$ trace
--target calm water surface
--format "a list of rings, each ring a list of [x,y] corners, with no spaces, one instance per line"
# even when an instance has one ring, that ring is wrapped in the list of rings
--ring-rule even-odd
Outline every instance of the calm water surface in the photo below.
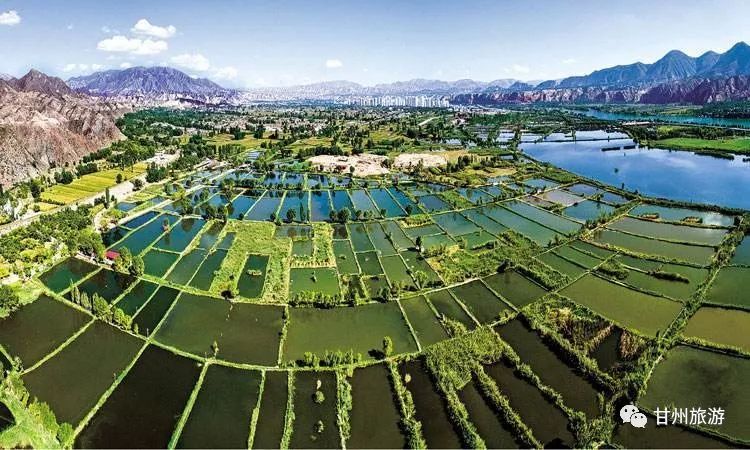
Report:
[[[670,123],[703,125],[729,127],[750,128],[750,119],[737,119],[721,118],[705,117],[685,115],[657,114],[632,114],[608,112],[590,109],[581,113],[585,115],[599,119],[604,120],[618,121],[622,120],[627,121],[646,121]]]
[[[650,196],[745,209],[750,209],[750,162],[744,162],[740,155],[731,160],[696,154],[691,152],[641,148],[637,149],[601,152],[602,147],[633,145],[633,140],[627,139],[606,142],[572,142],[522,143],[521,149],[536,159],[548,162],[567,170],[602,182]]]

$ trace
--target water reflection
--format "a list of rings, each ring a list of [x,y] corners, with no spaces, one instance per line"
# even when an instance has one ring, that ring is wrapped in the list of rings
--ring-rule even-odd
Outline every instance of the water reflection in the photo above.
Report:
[[[620,139],[607,142],[562,142],[522,143],[521,148],[534,158],[551,163],[566,170],[616,186],[650,196],[739,208],[750,209],[750,164],[739,155],[732,160],[696,154],[691,152],[641,148],[637,149],[601,152],[602,147],[634,144],[631,139]]]

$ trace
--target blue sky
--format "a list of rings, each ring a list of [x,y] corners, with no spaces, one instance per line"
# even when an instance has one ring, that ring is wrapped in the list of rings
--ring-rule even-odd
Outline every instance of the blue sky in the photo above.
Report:
[[[205,76],[228,86],[251,87],[289,85],[344,79],[366,84],[421,78],[491,80],[501,78],[540,80],[587,73],[598,68],[637,61],[652,62],[675,47],[695,56],[709,49],[724,51],[739,40],[750,41],[750,1],[739,0],[557,1],[414,0],[380,1],[337,0],[241,1],[153,0],[0,0],[0,72],[18,76],[33,67],[64,78],[103,69],[142,65],[171,65],[196,76]]]

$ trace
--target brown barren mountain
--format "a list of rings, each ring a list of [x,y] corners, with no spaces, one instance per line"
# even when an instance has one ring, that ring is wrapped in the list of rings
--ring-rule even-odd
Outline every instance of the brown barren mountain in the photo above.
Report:
[[[61,79],[49,76],[32,69],[28,74],[19,79],[0,80],[0,183],[6,186],[43,172],[54,165],[61,166],[67,163],[76,164],[83,156],[124,137],[115,125],[115,118],[125,111],[101,98],[96,98],[74,92]]]
[[[557,103],[632,103],[653,104],[686,103],[699,105],[727,101],[741,101],[750,100],[750,75],[737,75],[732,77],[718,78],[694,78],[658,84],[652,87],[634,87],[612,88],[592,87],[576,88],[538,89],[519,91],[504,91],[489,93],[462,94],[452,97],[452,102],[459,104],[470,104],[491,106],[515,103],[519,104],[544,102]]]

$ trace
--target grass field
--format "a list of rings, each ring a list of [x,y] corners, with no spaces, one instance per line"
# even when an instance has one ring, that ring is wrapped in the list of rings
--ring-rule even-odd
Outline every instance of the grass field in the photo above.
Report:
[[[208,139],[209,143],[217,145],[236,144],[241,146],[245,149],[249,149],[260,148],[261,144],[270,140],[265,138],[261,139],[253,138],[252,133],[248,133],[243,139],[239,140],[234,140],[231,134],[219,134],[215,136]]]
[[[650,143],[653,147],[671,148],[691,150],[716,150],[740,153],[750,153],[750,138],[738,138],[713,140],[697,138],[670,138],[668,139],[658,140]]]
[[[38,206],[39,206],[39,209],[41,212],[45,212],[53,209],[58,207],[58,205],[49,203],[41,202],[37,202],[33,205]]]
[[[230,221],[225,228],[225,232],[236,232],[236,238],[212,284],[212,291],[218,294],[229,285],[236,285],[236,275],[241,273],[248,254],[269,255],[266,279],[262,297],[263,302],[279,303],[286,297],[289,281],[289,257],[291,245],[291,239],[274,239],[275,228],[274,224],[269,222],[250,222]]]
[[[71,183],[67,185],[55,185],[44,191],[41,195],[41,199],[45,202],[60,204],[68,204],[103,192],[106,188],[114,186],[116,182],[117,175],[121,173],[124,180],[131,179],[142,174],[146,171],[146,163],[140,163],[135,165],[132,169],[118,170],[120,169],[110,169],[86,175],[76,179]]]
[[[329,147],[332,141],[331,138],[323,137],[311,137],[309,138],[301,139],[296,141],[288,146],[289,149],[296,151],[310,148],[314,148],[318,146]],[[339,142],[339,147],[340,145],[343,149],[343,145]]]
[[[407,137],[402,135],[395,131],[392,131],[385,127],[381,127],[376,130],[373,130],[370,134],[370,139],[377,145],[389,144],[397,139],[401,138],[407,141],[411,141]]]
[[[456,163],[459,158],[463,156],[470,155],[468,150],[463,149],[461,150],[456,150],[442,151],[437,154],[444,157],[448,161],[452,163]]]

